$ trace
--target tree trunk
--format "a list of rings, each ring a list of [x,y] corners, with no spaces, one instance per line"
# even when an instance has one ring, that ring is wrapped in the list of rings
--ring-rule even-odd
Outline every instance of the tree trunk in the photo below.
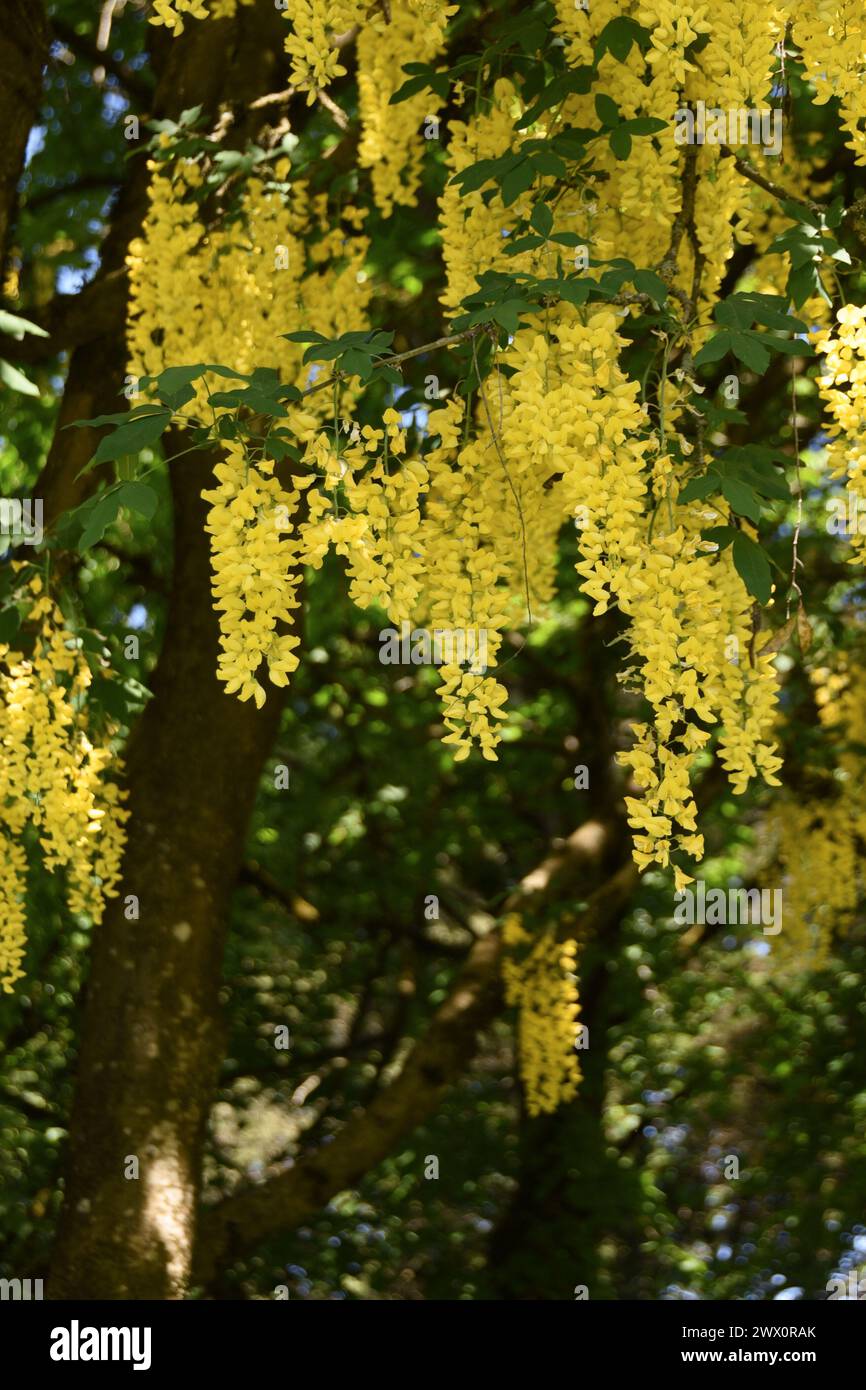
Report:
[[[127,1299],[183,1297],[188,1282],[206,1121],[222,1050],[218,996],[228,911],[261,768],[275,737],[283,700],[274,688],[262,713],[226,694],[215,678],[218,629],[210,592],[209,558],[201,491],[211,480],[212,458],[186,456],[170,469],[174,501],[174,574],[166,634],[149,703],[131,739],[127,760],[130,816],[120,898],[111,903],[94,937],[66,1171],[66,1194],[46,1291],[53,1298]],[[282,16],[270,6],[240,7],[233,20],[190,25],[180,40],[150,34],[159,82],[152,110],[166,116],[198,103],[212,122],[221,110],[235,146],[256,133],[267,115],[250,104],[272,85],[284,60]],[[123,256],[145,210],[147,174],[142,160],[137,162],[115,210],[98,278],[81,293],[96,302],[95,332],[87,336],[86,314],[66,316],[78,346],[72,360],[60,425],[115,396],[122,378],[126,284]],[[88,430],[75,442],[59,432],[43,475],[47,514],[52,516],[81,500],[94,475],[75,479],[94,439]],[[138,898],[138,919],[128,917],[125,899]]]
[[[589,1047],[579,1053],[583,1076],[577,1098],[551,1115],[522,1120],[521,1130],[519,1187],[508,1211],[490,1243],[490,1296],[502,1300],[595,1300],[610,1296],[599,1246],[621,1226],[621,1213],[638,1211],[641,1200],[631,1190],[634,1180],[630,1171],[622,1168],[604,1132],[605,1085],[608,1056],[606,1015],[609,982],[604,961],[598,961],[584,982],[584,998],[580,1021],[589,1028]],[[611,954],[611,939],[605,936],[604,956]]]
[[[23,166],[29,133],[36,118],[42,89],[42,69],[48,53],[48,28],[42,4],[35,0],[0,0],[0,141],[0,280],[5,267],[8,233],[16,200],[16,189]]]
[[[94,941],[67,1168],[66,1198],[47,1288],[50,1298],[182,1298],[190,1270],[204,1131],[223,1044],[218,999],[228,908],[243,851],[244,837],[261,770],[276,733],[282,701],[272,688],[264,711],[227,695],[215,678],[218,622],[211,606],[208,549],[201,494],[211,462],[188,457],[172,471],[175,501],[175,565],[169,621],[151,700],[139,722],[127,756],[131,815],[120,898],[112,903]],[[123,904],[130,894],[139,899],[139,920],[129,920]]]

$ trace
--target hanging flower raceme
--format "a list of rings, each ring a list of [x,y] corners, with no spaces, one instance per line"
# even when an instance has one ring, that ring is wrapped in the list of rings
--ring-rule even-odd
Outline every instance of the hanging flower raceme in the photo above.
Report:
[[[523,925],[519,914],[511,913],[505,919],[502,926],[505,954],[502,970],[507,1004],[519,1008],[518,1037],[518,1060],[529,1116],[551,1113],[576,1095],[582,1077],[576,1053],[580,1006],[575,973],[577,946],[574,940],[560,942],[551,928],[536,939]]]
[[[301,639],[281,629],[293,623],[293,612],[299,605],[295,592],[299,579],[297,568],[298,542],[283,537],[290,529],[301,494],[286,492],[272,475],[273,462],[262,458],[253,464],[240,444],[228,444],[226,460],[215,467],[218,486],[201,494],[212,504],[205,524],[211,538],[214,604],[220,615],[220,656],[217,676],[226,683],[227,693],[237,693],[241,701],[252,697],[260,708],[267,694],[256,675],[264,663],[273,684],[284,687],[299,662],[294,650]]]
[[[834,935],[842,935],[853,921],[866,889],[862,867],[862,845],[866,836],[866,781],[863,774],[862,733],[866,711],[866,677],[861,652],[838,653],[831,666],[819,667],[810,673],[820,723],[832,740],[835,767],[804,768],[811,794],[785,793],[774,805],[765,823],[768,859],[780,867],[784,897],[784,930],[772,943],[773,964],[783,969],[821,968],[828,959]]]
[[[264,365],[278,370],[283,381],[306,387],[311,369],[302,365],[303,347],[283,337],[303,325],[332,337],[363,323],[372,289],[362,272],[368,240],[356,232],[358,213],[351,205],[343,209],[345,227],[329,221],[325,197],[311,198],[303,182],[293,182],[286,193],[267,187],[263,178],[248,179],[241,198],[239,223],[227,222],[206,229],[198,200],[205,174],[196,160],[182,158],[151,163],[149,207],[141,237],[131,243],[129,254],[130,294],[127,336],[131,375],[156,375],[166,367],[204,362],[220,363],[247,374]],[[208,421],[214,418],[209,396],[227,385],[226,380],[208,374],[197,381],[194,397],[179,413]],[[328,414],[329,400],[314,396],[306,410],[318,419]],[[276,161],[274,179],[285,182],[292,171],[288,160]],[[315,238],[308,255],[303,236]]]
[[[832,476],[846,480],[846,494],[842,510],[846,519],[845,531],[852,550],[851,562],[862,565],[866,556],[866,530],[859,519],[866,514],[866,447],[863,442],[866,419],[866,307],[848,304],[839,308],[834,325],[818,335],[815,348],[823,355],[823,371],[818,380],[818,386],[834,432],[828,451],[828,461]],[[846,520],[851,517],[855,524],[849,528]]]
[[[358,151],[359,166],[370,169],[374,200],[384,216],[389,216],[394,205],[415,205],[423,158],[430,141],[439,138],[436,113],[444,103],[428,89],[392,106],[389,99],[405,81],[403,66],[412,62],[429,64],[442,50],[448,20],[459,8],[428,0],[421,4],[410,0],[394,0],[387,18],[383,9],[371,10],[358,38],[358,81],[361,134]]]
[[[345,484],[346,497],[356,522],[363,520],[363,529],[356,532],[354,542],[347,547],[350,597],[361,607],[379,604],[397,625],[416,618],[425,557],[420,553],[421,502],[428,489],[428,469],[419,459],[405,459],[405,433],[400,425],[400,415],[390,408],[384,414],[382,431],[365,425],[360,432],[360,449],[343,457],[355,461],[373,456],[375,461],[358,480],[348,469]]]
[[[164,25],[173,33],[179,35],[184,31],[184,15],[198,19],[208,18],[211,12],[205,0],[153,0],[154,14],[150,16],[150,23],[156,25]]]
[[[65,872],[67,904],[72,912],[87,915],[93,924],[100,922],[106,899],[116,896],[127,814],[122,805],[124,794],[109,777],[120,769],[108,735],[95,736],[89,729],[85,694],[91,683],[91,671],[55,602],[45,593],[40,576],[23,581],[19,599],[29,605],[24,624],[34,637],[33,650],[27,654],[8,643],[0,643],[0,725],[3,756],[0,765],[0,985],[7,993],[22,975],[26,936],[27,842],[49,870]]]
[[[150,22],[155,25],[164,25],[177,37],[184,31],[184,15],[196,19],[221,19],[234,17],[239,5],[253,5],[258,0],[153,0],[154,13],[150,18]]]
[[[849,136],[848,145],[854,151],[857,165],[866,164],[866,94],[863,83],[863,56],[866,49],[866,16],[858,0],[815,0],[814,4],[803,6],[791,0],[785,6],[791,25],[791,35],[801,54],[808,80],[816,87],[815,104],[822,105],[835,97],[840,101],[843,129]]]
[[[308,93],[308,101],[311,105],[318,90],[347,72],[340,62],[339,51],[334,40],[341,35],[345,35],[364,20],[368,5],[347,0],[295,0],[284,15],[292,23],[292,31],[285,41],[285,48],[292,61],[290,80],[293,86]]]
[[[674,864],[678,886],[689,880],[682,862],[703,855],[691,780],[697,762],[713,740],[737,794],[756,778],[775,785],[779,762],[772,740],[777,679],[772,657],[753,653],[751,599],[727,551],[706,544],[701,531],[729,521],[727,507],[677,501],[691,446],[676,429],[683,402],[661,368],[656,429],[619,360],[627,344],[614,308],[559,303],[514,332],[466,404],[451,400],[431,412],[427,427],[433,446],[420,458],[408,457],[396,412],[340,438],[337,401],[315,395],[297,432],[308,491],[292,544],[255,541],[255,554],[240,558],[259,524],[239,519],[252,487],[258,507],[264,478],[230,453],[213,524],[224,646],[220,669],[232,689],[261,700],[265,693],[253,675],[283,624],[274,592],[281,566],[320,565],[331,546],[345,561],[353,600],[383,608],[392,622],[425,621],[434,633],[462,634],[464,654],[440,664],[444,740],[461,760],[475,747],[492,760],[505,718],[506,689],[496,678],[504,632],[542,616],[554,593],[558,535],[563,523],[578,522],[580,584],[596,615],[616,607],[627,621],[624,683],[646,701],[649,717],[635,726],[635,746],[627,756],[638,792],[626,802],[639,866]],[[446,310],[454,312],[485,270],[552,276],[562,250],[543,243],[507,256],[509,236],[546,190],[556,227],[585,236],[594,261],[622,255],[645,267],[661,264],[683,206],[686,151],[675,140],[675,116],[710,83],[729,105],[762,104],[776,69],[785,12],[724,0],[711,15],[705,5],[642,0],[633,16],[652,35],[649,47],[634,42],[624,59],[607,50],[598,60],[600,79],[610,79],[623,119],[653,117],[653,139],[636,138],[626,159],[601,140],[593,149],[594,174],[563,187],[543,171],[506,207],[500,189],[463,189],[447,181],[440,200]],[[274,333],[274,285],[285,289],[282,312],[334,336],[345,289],[361,322],[368,295],[352,257],[364,239],[349,238],[347,278],[327,277],[336,249],[325,200],[296,185],[286,200],[252,180],[245,195],[251,244],[238,252],[235,232],[205,231],[197,223],[198,167],[184,162],[156,173],[144,255],[134,251],[132,342],[145,371],[171,360],[221,360],[228,339],[243,346],[243,363],[258,364]],[[431,62],[441,44],[452,9],[436,0],[395,0],[389,11],[301,0],[291,11],[293,80],[311,93],[341,71],[333,35],[358,22],[361,162],[370,165],[379,208],[413,196],[423,138],[417,128],[430,93],[390,106],[404,58]],[[703,146],[693,158],[697,178],[689,234],[681,237],[668,277],[685,298],[699,280],[693,319],[705,330],[735,239],[766,237],[765,203],[718,147]],[[518,137],[513,125],[522,112],[518,87],[501,77],[475,112],[450,126],[447,159],[451,173],[567,127],[595,125],[595,93],[570,92]],[[557,4],[557,20],[571,64],[593,64],[600,35],[621,10],[612,0],[599,0],[590,10]],[[255,249],[276,239],[288,249],[289,274],[281,283]],[[275,363],[283,379],[307,386],[292,344]],[[238,584],[255,575],[266,598],[254,619]],[[318,225],[323,235],[302,252],[304,230]],[[288,610],[295,589],[282,568]]]

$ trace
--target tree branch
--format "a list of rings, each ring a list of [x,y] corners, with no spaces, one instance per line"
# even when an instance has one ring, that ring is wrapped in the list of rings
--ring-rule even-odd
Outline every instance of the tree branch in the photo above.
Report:
[[[143,73],[139,73],[124,61],[115,59],[109,52],[100,49],[95,39],[89,35],[78,33],[73,26],[54,16],[51,22],[51,27],[56,38],[66,46],[74,55],[94,68],[103,68],[117,79],[129,94],[147,106],[153,100],[154,86]]]
[[[104,190],[112,191],[120,186],[120,180],[109,174],[96,174],[83,177],[72,183],[50,186],[38,189],[23,202],[23,211],[32,212],[63,196],[70,195],[76,197],[89,192]]]
[[[734,158],[735,166],[738,172],[763,190],[779,200],[786,200],[793,201],[808,207],[812,211],[819,214],[826,211],[825,205],[790,191],[772,181],[762,174],[742,157],[737,155],[728,145],[722,145],[719,150],[723,156]]]
[[[477,940],[450,993],[410,1055],[400,1075],[361,1114],[347,1123],[331,1145],[306,1157],[288,1171],[230,1197],[201,1214],[195,1258],[195,1282],[207,1285],[220,1265],[254,1247],[276,1232],[291,1230],[384,1159],[399,1140],[435,1111],[443,1095],[459,1076],[476,1050],[478,1034],[496,1018],[503,1006],[500,973],[502,937],[498,928]],[[621,838],[621,826],[588,822],[522,880],[505,904],[504,911],[542,912],[554,899],[566,897],[581,877],[596,868]],[[636,870],[622,863],[600,891],[589,898],[583,916],[569,926],[569,935],[581,936],[583,923],[594,932],[621,912],[634,887]]]

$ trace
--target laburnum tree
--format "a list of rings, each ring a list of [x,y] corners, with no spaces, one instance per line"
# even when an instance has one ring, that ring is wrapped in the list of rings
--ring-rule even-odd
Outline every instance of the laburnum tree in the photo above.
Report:
[[[3,471],[8,542],[1,591],[0,965],[8,1047],[27,1038],[26,1013],[67,950],[87,963],[75,1024],[75,1091],[60,1161],[59,1223],[46,1260],[49,1297],[176,1298],[225,1292],[225,1270],[293,1232],[370,1173],[446,1105],[487,1038],[512,1036],[521,1115],[513,1191],[492,1232],[489,1288],[501,1297],[570,1297],[573,1284],[605,1290],[611,1241],[637,1239],[611,1208],[634,1179],[627,1072],[628,1035],[667,982],[718,966],[726,918],[675,919],[674,908],[705,884],[782,890],[785,913],[763,940],[760,967],[776,991],[861,963],[864,672],[862,626],[866,310],[863,292],[866,18],[857,3],[485,2],[198,0],[46,5],[5,0],[0,31]],[[301,924],[314,962],[296,963],[305,992],[341,973],[337,1034],[307,1071],[377,1053],[371,1083],[347,1086],[327,1144],[301,1136],[294,1156],[220,1192],[208,1169],[228,1056],[279,1086],[279,1017],[248,1016],[232,983],[239,895],[251,890]],[[292,999],[291,960],[252,936],[242,958],[261,956],[265,1001]],[[677,934],[651,967],[640,940],[651,918]],[[847,1134],[824,1196],[843,1189],[858,1146]],[[401,675],[376,662],[392,632],[411,648]],[[274,873],[256,849],[292,836]],[[615,987],[623,960],[638,962],[634,991]],[[348,971],[360,916],[365,973]],[[237,1040],[243,1027],[266,1041],[267,1058]],[[431,664],[428,634],[450,638]]]

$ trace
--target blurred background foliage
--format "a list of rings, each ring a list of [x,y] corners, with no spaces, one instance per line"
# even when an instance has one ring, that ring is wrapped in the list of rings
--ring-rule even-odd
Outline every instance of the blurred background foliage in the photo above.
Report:
[[[512,1019],[500,1019],[435,1117],[307,1226],[222,1271],[217,1297],[268,1298],[284,1283],[292,1299],[479,1299],[487,1297],[571,1297],[585,1283],[592,1298],[822,1298],[831,1275],[866,1265],[866,942],[861,918],[820,973],[774,973],[771,943],[739,927],[688,942],[673,921],[666,878],[647,873],[617,933],[581,968],[595,997],[585,1089],[559,1117],[527,1121],[514,1076]],[[349,605],[334,557],[307,583],[306,658],[297,674],[252,821],[225,966],[226,1053],[213,1109],[206,1169],[207,1196],[225,1193],[330,1143],[342,1124],[386,1083],[443,998],[474,937],[489,929],[512,887],[587,816],[587,798],[572,785],[575,764],[593,765],[626,742],[630,703],[613,678],[615,626],[591,624],[574,580],[574,537],[564,536],[560,600],[508,665],[512,716],[500,762],[453,765],[437,738],[436,672],[378,662],[379,615]],[[130,156],[121,117],[147,101],[141,5],[117,8],[107,71],[75,37],[92,33],[93,4],[65,0],[48,6],[57,37],[21,191],[13,274],[3,302],[32,308],[77,289],[98,265],[98,246]],[[0,1275],[45,1273],[58,1209],[88,947],[87,931],[65,914],[56,878],[33,872],[26,987],[0,1001]],[[121,519],[74,570],[75,621],[103,635],[117,669],[146,685],[159,650],[170,576],[170,506],[151,523]],[[371,222],[374,322],[398,327],[397,352],[439,317],[435,218],[438,148],[431,148],[420,205]],[[806,453],[804,555],[817,649],[840,639],[840,616],[858,612],[862,590],[843,569],[843,544],[823,528],[827,482]],[[0,486],[7,495],[33,482],[50,444],[65,365],[29,368],[40,397],[4,395],[0,409]],[[728,883],[753,861],[760,792],[742,800],[722,795],[706,813],[708,882]],[[795,676],[785,688],[783,735],[790,761],[819,754],[808,690]],[[785,442],[785,378],[744,404],[754,438]],[[817,463],[823,440],[808,371],[800,379],[801,437]],[[334,138],[317,110],[301,135],[298,160]],[[360,196],[351,160],[327,186],[335,198]],[[558,1206],[561,1179],[584,1191],[586,1209]],[[355,109],[351,76],[338,95],[344,111]],[[278,1026],[289,1028],[289,1047],[273,1047]],[[790,540],[790,518],[778,527],[779,551]],[[127,635],[139,637],[138,657],[123,654]],[[424,914],[428,895],[438,898],[438,920]],[[401,403],[407,410],[424,395],[418,386]]]

